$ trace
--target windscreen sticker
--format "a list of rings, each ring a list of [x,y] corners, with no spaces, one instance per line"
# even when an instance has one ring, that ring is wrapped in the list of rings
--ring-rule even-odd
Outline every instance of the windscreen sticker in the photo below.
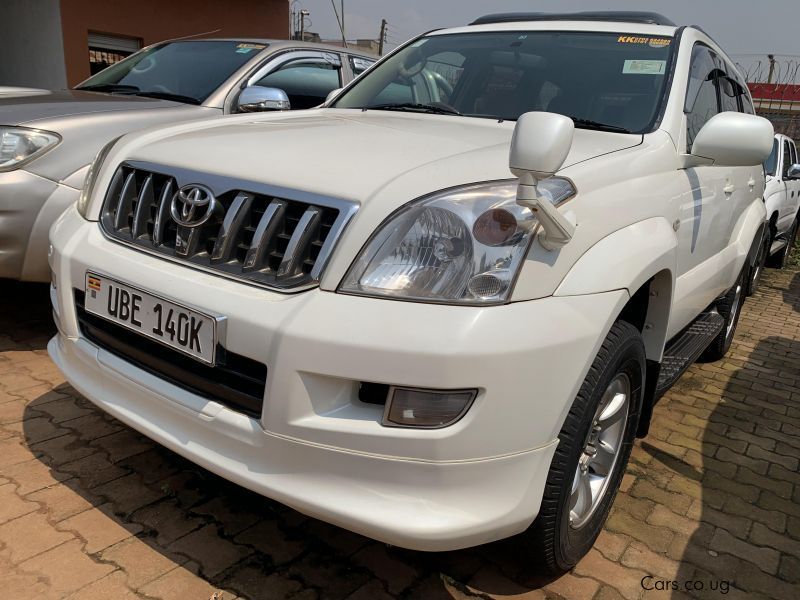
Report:
[[[618,43],[648,45],[655,48],[665,47],[671,44],[671,38],[662,38],[642,37],[636,36],[622,35],[618,37]]]
[[[666,60],[624,60],[623,74],[635,74],[658,75],[663,75],[666,71]]]
[[[239,50],[249,49],[247,50],[255,50],[253,49],[259,50],[263,49],[267,46],[263,44],[253,43],[241,43],[236,46]]]
[[[251,48],[240,48],[236,50],[237,53],[246,54],[247,54],[253,51],[253,49]]]

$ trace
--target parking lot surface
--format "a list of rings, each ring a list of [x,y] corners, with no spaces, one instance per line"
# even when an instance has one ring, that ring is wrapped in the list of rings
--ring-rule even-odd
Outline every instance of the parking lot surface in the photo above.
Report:
[[[54,334],[46,287],[0,282],[0,589],[4,598],[161,599],[199,600],[348,598],[354,600],[468,598],[662,599],[667,597],[800,599],[800,270],[768,271],[757,294],[746,302],[732,350],[723,362],[694,365],[657,407],[650,436],[638,442],[608,523],[595,547],[573,572],[552,582],[536,578],[534,565],[525,564],[509,541],[458,552],[427,554],[392,548],[304,516],[225,481],[165,450],[98,410],[71,388],[48,358],[45,343]]]

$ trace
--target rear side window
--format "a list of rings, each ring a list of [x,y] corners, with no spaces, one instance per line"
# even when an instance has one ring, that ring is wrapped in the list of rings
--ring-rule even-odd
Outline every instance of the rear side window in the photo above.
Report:
[[[783,154],[782,176],[785,178],[788,176],[788,172],[792,165],[792,158],[791,154],[790,145],[788,142],[784,142],[783,147],[784,147]]]
[[[687,151],[690,151],[696,135],[707,121],[720,112],[718,101],[717,87],[714,83],[720,72],[715,61],[715,56],[708,47],[701,45],[696,45],[692,52],[690,73],[684,110],[687,118]]]
[[[764,163],[764,167],[766,175],[774,176],[776,173],[779,153],[780,149],[780,145],[778,140],[774,139],[771,153],[768,158]]]
[[[371,66],[375,61],[358,57],[351,56],[349,57],[351,69],[354,76],[358,76]]]
[[[792,165],[797,164],[798,164],[798,157],[796,145],[792,142],[789,142],[791,155],[792,159],[791,161]]]

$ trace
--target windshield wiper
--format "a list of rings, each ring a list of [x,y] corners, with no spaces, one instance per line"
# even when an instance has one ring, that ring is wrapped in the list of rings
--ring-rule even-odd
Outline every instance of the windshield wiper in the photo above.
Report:
[[[580,128],[596,130],[629,134],[633,132],[625,128],[618,126],[581,118],[570,117],[573,121],[576,127]]]
[[[116,93],[114,92],[125,93],[134,93],[139,91],[138,86],[119,84],[106,83],[104,84],[96,84],[77,87],[76,90],[88,91],[105,92]]]
[[[132,95],[144,97],[176,101],[188,104],[199,105],[201,104],[200,100],[190,96],[158,91],[137,91],[132,93]]]
[[[395,103],[365,106],[361,110],[382,110],[413,111],[439,114],[445,114],[463,116],[462,113],[454,109],[441,105],[435,104],[413,103],[410,102],[406,103]]]

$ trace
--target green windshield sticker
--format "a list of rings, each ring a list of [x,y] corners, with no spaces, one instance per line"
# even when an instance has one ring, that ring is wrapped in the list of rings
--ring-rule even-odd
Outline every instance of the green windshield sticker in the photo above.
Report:
[[[623,74],[635,74],[658,75],[663,75],[666,71],[666,60],[624,60]]]

